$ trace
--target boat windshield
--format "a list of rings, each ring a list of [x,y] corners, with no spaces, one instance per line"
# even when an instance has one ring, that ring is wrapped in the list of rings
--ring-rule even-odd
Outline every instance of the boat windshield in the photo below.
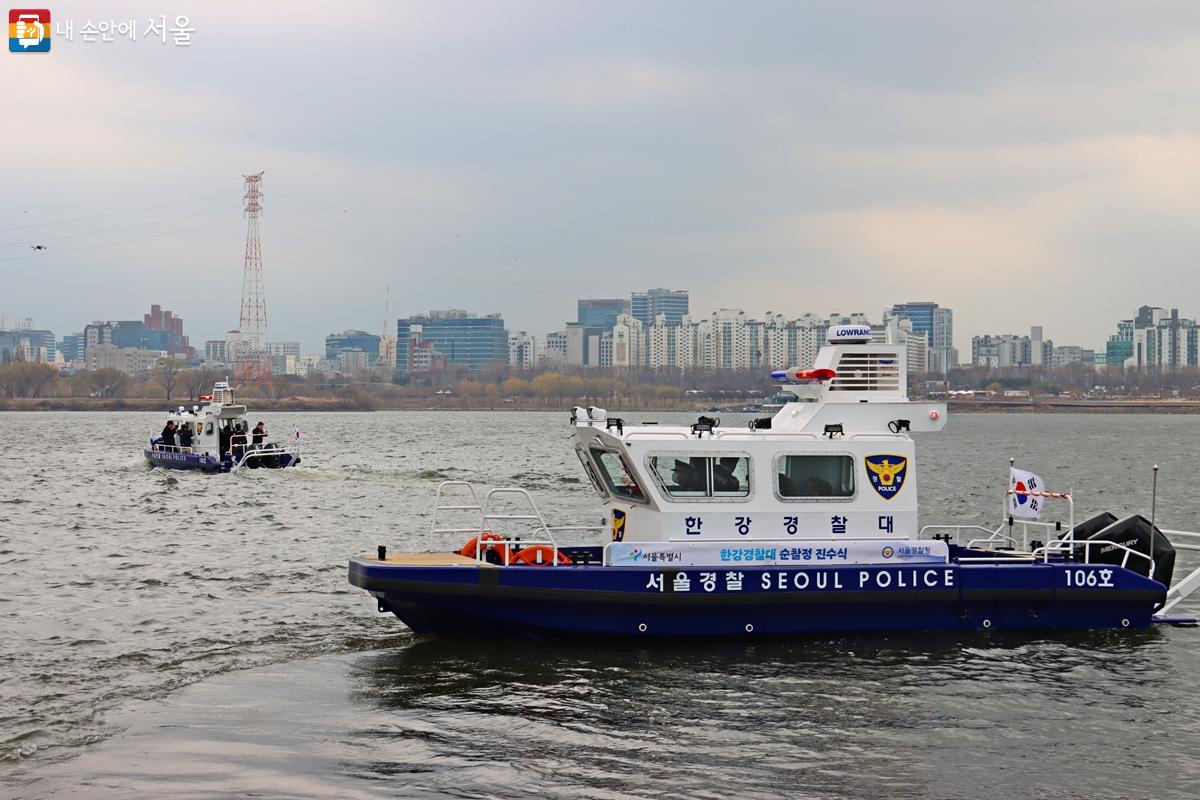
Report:
[[[618,453],[592,448],[591,453],[611,493],[618,497],[641,501],[645,500],[645,495],[632,476],[633,470],[629,469],[623,458]]]
[[[582,448],[577,448],[576,453],[595,491],[602,496],[607,494],[600,482],[590,462],[584,452]]]
[[[812,499],[825,498],[846,499],[855,495],[854,464],[852,456],[845,454],[794,454],[780,456],[776,463],[779,497],[786,499]]]

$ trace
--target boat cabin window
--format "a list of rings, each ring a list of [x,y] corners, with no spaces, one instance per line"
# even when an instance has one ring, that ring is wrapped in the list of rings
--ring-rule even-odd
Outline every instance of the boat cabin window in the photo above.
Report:
[[[591,454],[610,492],[616,497],[640,501],[644,501],[646,496],[633,477],[633,470],[629,468],[622,457],[618,453],[592,448]]]
[[[779,456],[776,465],[778,496],[783,499],[846,499],[855,495],[854,464],[852,456],[844,454],[793,454]]]
[[[693,452],[667,453],[651,453],[647,458],[647,466],[668,498],[678,499],[729,498],[744,498],[750,495],[750,460],[748,456],[735,454],[698,456]]]
[[[604,496],[607,494],[596,475],[595,471],[586,456],[582,448],[577,448],[576,453],[594,489],[599,495]]]

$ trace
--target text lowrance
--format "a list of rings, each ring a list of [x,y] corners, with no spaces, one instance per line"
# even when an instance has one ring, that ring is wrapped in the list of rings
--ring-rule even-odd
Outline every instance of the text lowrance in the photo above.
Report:
[[[778,570],[773,569],[759,570],[696,569],[654,572],[648,575],[645,589],[649,591],[703,593],[726,592],[798,592],[921,591],[957,589],[957,566],[895,566],[884,567]]]

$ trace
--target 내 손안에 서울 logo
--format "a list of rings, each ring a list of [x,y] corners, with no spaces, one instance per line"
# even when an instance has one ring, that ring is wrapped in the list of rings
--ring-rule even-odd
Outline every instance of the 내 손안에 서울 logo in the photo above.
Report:
[[[10,52],[24,53],[37,52],[49,52],[51,44],[51,18],[49,9],[9,9],[9,44]]]
[[[880,496],[887,500],[892,499],[902,489],[906,479],[907,469],[907,459],[903,456],[888,454],[866,456],[864,460],[871,485]]]

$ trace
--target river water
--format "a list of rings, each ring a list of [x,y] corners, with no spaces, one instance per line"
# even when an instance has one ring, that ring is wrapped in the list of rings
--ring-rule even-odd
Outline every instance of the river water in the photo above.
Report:
[[[414,636],[345,580],[346,557],[381,545],[423,547],[435,485],[446,477],[531,488],[552,524],[597,524],[601,511],[567,442],[566,413],[265,414],[269,429],[303,428],[303,467],[220,476],[163,472],[143,463],[139,445],[161,419],[155,414],[0,413],[0,797],[661,797],[973,797],[1182,798],[1200,796],[1200,630],[1184,628],[1052,635],[910,635],[743,642],[569,644],[440,640]],[[1161,464],[1157,519],[1162,527],[1200,530],[1200,503],[1193,464],[1200,417],[1136,415],[957,415],[940,434],[918,435],[923,522],[997,522],[1009,456],[1042,475],[1051,490],[1075,488],[1081,516],[1102,510],[1149,513],[1151,463]],[[684,419],[670,414],[625,414],[628,421]],[[1182,553],[1176,575],[1197,561]]]

